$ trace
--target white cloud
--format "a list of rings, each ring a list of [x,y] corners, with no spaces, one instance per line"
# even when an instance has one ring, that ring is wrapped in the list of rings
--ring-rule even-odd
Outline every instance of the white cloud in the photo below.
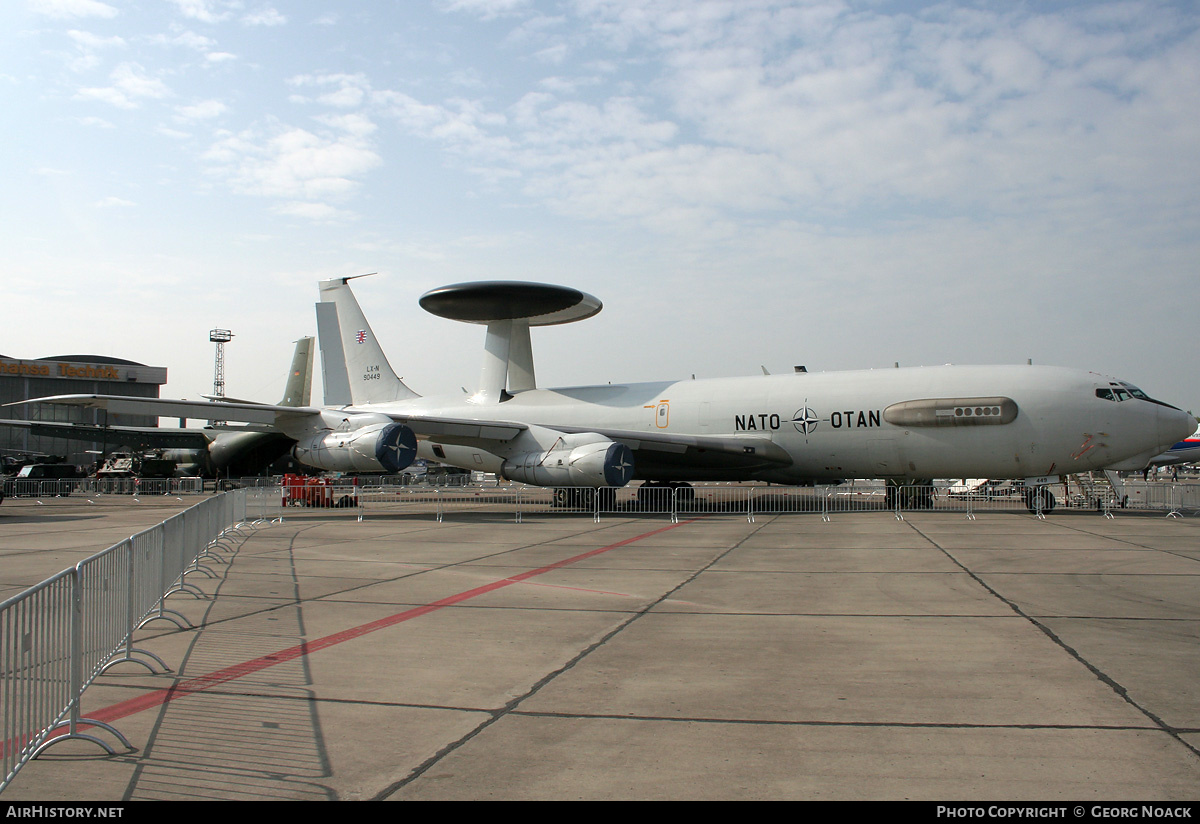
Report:
[[[147,74],[141,65],[134,63],[122,63],[115,68],[110,76],[112,86],[83,88],[78,91],[77,96],[83,99],[96,99],[126,109],[137,109],[141,100],[166,98],[171,95],[170,90],[162,81]]]
[[[324,203],[303,201],[290,201],[274,207],[273,211],[279,214],[303,218],[316,222],[326,222],[347,220],[353,218],[353,214]]]
[[[161,45],[179,46],[194,49],[198,51],[205,52],[211,49],[216,45],[216,41],[207,37],[188,30],[174,35],[158,34],[151,36],[148,40],[153,43]]]
[[[116,67],[111,76],[115,85],[134,97],[153,98],[160,98],[170,96],[170,91],[162,81],[146,74],[144,69],[137,63],[125,63]]]
[[[559,43],[540,50],[534,54],[535,59],[541,62],[556,65],[561,64],[568,58],[569,50],[566,44]]]
[[[365,138],[377,131],[377,125],[366,116],[360,113],[332,115],[321,115],[314,118],[319,122],[358,138]]]
[[[78,30],[69,30],[67,34],[81,49],[90,50],[103,48],[124,47],[127,43],[122,37],[118,36],[105,37]]]
[[[265,26],[272,27],[286,24],[287,18],[275,9],[270,7],[266,7],[247,14],[242,17],[241,21],[244,25],[253,26]]]
[[[338,90],[319,96],[318,101],[324,104],[344,108],[355,108],[362,104],[364,97],[363,90],[352,86],[343,86]]]
[[[624,75],[641,65],[658,67],[658,74],[638,80],[642,96],[553,76],[505,108],[489,100],[423,101],[404,91],[375,91],[369,96],[409,132],[436,142],[490,181],[516,169],[525,181],[525,191],[576,215],[716,215],[728,209],[828,221],[862,220],[887,212],[895,219],[927,212],[1016,214],[1096,207],[1095,186],[1131,206],[1144,192],[1166,185],[1181,202],[1185,187],[1171,185],[1172,170],[1200,130],[1188,112],[1200,102],[1200,35],[1175,21],[1124,6],[1083,6],[1041,15],[1023,7],[926,6],[919,15],[865,13],[839,1],[796,6],[782,0],[732,2],[591,0],[577,5],[594,38],[623,58],[612,71]],[[565,54],[564,42],[539,43],[540,28],[522,24],[520,41],[535,59]],[[441,8],[489,17],[526,10],[522,4],[446,3]],[[1178,44],[1160,53],[1147,49],[1172,37]]]
[[[107,129],[111,129],[116,127],[111,122],[99,117],[88,116],[86,117],[80,117],[76,118],[76,122],[86,126],[90,126]]]
[[[213,99],[186,106],[182,106],[175,108],[179,119],[190,121],[212,119],[228,111],[228,107],[223,102]]]
[[[69,19],[90,17],[111,18],[117,16],[118,10],[112,6],[97,0],[29,0],[29,7],[33,12],[49,17],[61,19]]]
[[[530,6],[529,0],[440,0],[437,5],[444,11],[451,12],[461,12],[471,14],[487,20],[519,13]]]
[[[235,134],[225,134],[205,155],[218,174],[227,180],[234,191],[243,194],[315,203],[343,199],[360,185],[360,178],[383,162],[366,137],[371,130],[361,117],[328,121],[334,128],[320,134],[304,129],[273,124],[268,135],[253,130]],[[301,214],[295,207],[290,207],[289,214]]]
[[[88,32],[76,30],[68,30],[67,35],[73,41],[79,52],[79,56],[69,61],[68,65],[71,70],[79,73],[93,70],[101,64],[101,59],[97,52],[104,49],[121,48],[126,46],[125,40],[119,36],[103,37]]]
[[[288,79],[289,85],[300,87],[332,88],[332,90],[318,95],[316,101],[326,105],[342,108],[355,108],[363,104],[370,89],[370,83],[366,76],[360,73],[353,74],[333,73],[334,74],[300,75]],[[299,98],[300,101],[307,102],[305,98]]]
[[[209,24],[223,22],[232,18],[236,9],[240,7],[240,3],[232,3],[225,0],[171,0],[185,17]]]

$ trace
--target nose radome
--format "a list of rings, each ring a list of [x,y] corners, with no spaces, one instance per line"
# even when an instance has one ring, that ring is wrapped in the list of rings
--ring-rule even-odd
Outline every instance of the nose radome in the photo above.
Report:
[[[1196,431],[1197,421],[1190,413],[1172,407],[1158,406],[1158,428],[1160,448],[1165,451],[1177,443],[1189,437]]]

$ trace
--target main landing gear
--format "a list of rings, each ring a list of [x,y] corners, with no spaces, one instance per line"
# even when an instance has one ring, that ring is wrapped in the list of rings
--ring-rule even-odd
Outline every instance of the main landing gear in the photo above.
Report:
[[[889,510],[895,510],[898,504],[904,510],[930,509],[934,507],[933,487],[931,480],[897,484],[890,481],[886,487],[886,505]]]
[[[566,487],[564,488],[556,488],[553,493],[553,507],[558,508],[567,508],[590,509],[594,508],[595,494],[595,489],[588,487]]]
[[[1046,487],[1038,487],[1031,489],[1027,489],[1024,494],[1024,501],[1029,511],[1036,513],[1038,512],[1047,513],[1053,510],[1056,504],[1055,498],[1052,492]]]
[[[596,489],[589,487],[573,487],[554,489],[553,508],[579,509],[593,512],[598,502],[600,511],[607,512],[614,511],[616,504],[616,489],[609,487]]]

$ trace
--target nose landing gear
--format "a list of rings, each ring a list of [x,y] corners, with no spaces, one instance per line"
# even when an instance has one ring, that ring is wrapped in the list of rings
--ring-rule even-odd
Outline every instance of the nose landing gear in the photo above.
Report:
[[[1047,487],[1037,487],[1039,488],[1029,489],[1024,493],[1024,500],[1026,505],[1030,512],[1037,513],[1048,513],[1054,509],[1056,502],[1054,495]]]

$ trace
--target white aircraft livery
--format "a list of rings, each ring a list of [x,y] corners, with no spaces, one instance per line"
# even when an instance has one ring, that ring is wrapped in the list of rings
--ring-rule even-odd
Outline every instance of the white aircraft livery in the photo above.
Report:
[[[1194,431],[1196,419],[1124,382],[1087,371],[1047,366],[950,366],[788,374],[546,389],[537,387],[529,329],[581,320],[599,313],[603,305],[592,295],[564,287],[522,282],[465,283],[432,290],[419,299],[424,309],[449,319],[487,325],[479,388],[472,394],[423,398],[403,383],[390,366],[349,286],[350,277],[321,282],[317,316],[326,392],[324,407],[290,407],[238,402],[223,404],[222,418],[270,425],[295,440],[294,457],[313,468],[350,472],[399,472],[418,458],[495,473],[514,481],[553,487],[620,487],[637,478],[652,485],[711,480],[801,484],[870,477],[908,483],[950,477],[1024,478],[1028,484],[1047,483],[1064,474],[1100,469],[1138,469]],[[39,400],[104,407],[114,411],[212,417],[212,403],[79,395]]]

